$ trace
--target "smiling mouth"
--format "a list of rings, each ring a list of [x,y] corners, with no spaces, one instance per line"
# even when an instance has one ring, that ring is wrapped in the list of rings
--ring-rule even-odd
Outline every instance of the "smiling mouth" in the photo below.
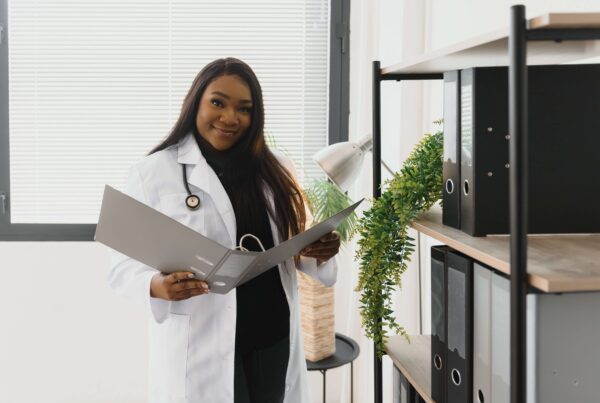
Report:
[[[212,126],[216,131],[222,135],[229,137],[233,137],[236,133],[238,131],[234,130],[227,130],[219,128],[215,126]]]

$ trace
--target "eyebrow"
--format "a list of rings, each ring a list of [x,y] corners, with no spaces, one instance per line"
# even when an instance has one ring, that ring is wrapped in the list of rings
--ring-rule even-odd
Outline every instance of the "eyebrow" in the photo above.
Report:
[[[229,96],[219,91],[214,91],[210,94],[214,95],[218,95],[229,100],[230,98]],[[247,99],[242,99],[244,100],[240,100],[240,103],[245,104],[252,104],[252,101]]]

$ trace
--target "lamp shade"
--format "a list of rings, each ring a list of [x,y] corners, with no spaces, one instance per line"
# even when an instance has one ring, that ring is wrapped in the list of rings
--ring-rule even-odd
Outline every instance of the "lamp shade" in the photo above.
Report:
[[[371,150],[372,146],[372,135],[366,135],[357,142],[342,142],[333,144],[324,148],[315,154],[313,158],[332,181],[343,190],[347,191],[358,175],[365,153]]]

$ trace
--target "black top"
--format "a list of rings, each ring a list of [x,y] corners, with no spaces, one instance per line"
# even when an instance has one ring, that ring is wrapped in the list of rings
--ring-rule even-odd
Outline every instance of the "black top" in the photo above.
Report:
[[[275,265],[259,276],[236,288],[237,310],[236,333],[236,353],[244,353],[264,348],[272,345],[289,335],[289,308],[278,269]],[[274,246],[267,207],[257,196],[261,189],[253,189],[250,199],[256,203],[248,202],[248,195],[241,196],[239,192],[248,190],[243,189],[244,184],[249,182],[247,175],[253,174],[250,170],[235,166],[241,161],[234,147],[222,152],[215,149],[196,132],[195,137],[203,155],[220,180],[232,203],[236,220],[236,245],[239,245],[241,236],[249,233],[259,238],[266,250]],[[250,237],[245,237],[242,247],[252,251],[262,251],[256,241]]]

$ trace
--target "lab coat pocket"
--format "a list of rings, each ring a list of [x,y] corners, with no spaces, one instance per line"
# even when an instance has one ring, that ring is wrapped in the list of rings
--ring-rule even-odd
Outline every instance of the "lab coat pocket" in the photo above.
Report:
[[[201,191],[192,193],[200,198],[200,205],[198,209],[194,210],[189,209],[186,204],[187,193],[183,193],[169,194],[160,196],[160,208],[163,213],[192,229],[202,234],[205,234],[204,204],[205,198],[205,194]]]
[[[158,326],[160,335],[158,348],[161,352],[157,353],[162,356],[163,367],[161,371],[163,375],[167,394],[172,398],[186,398],[186,387],[187,369],[190,316],[170,313],[168,319]]]

